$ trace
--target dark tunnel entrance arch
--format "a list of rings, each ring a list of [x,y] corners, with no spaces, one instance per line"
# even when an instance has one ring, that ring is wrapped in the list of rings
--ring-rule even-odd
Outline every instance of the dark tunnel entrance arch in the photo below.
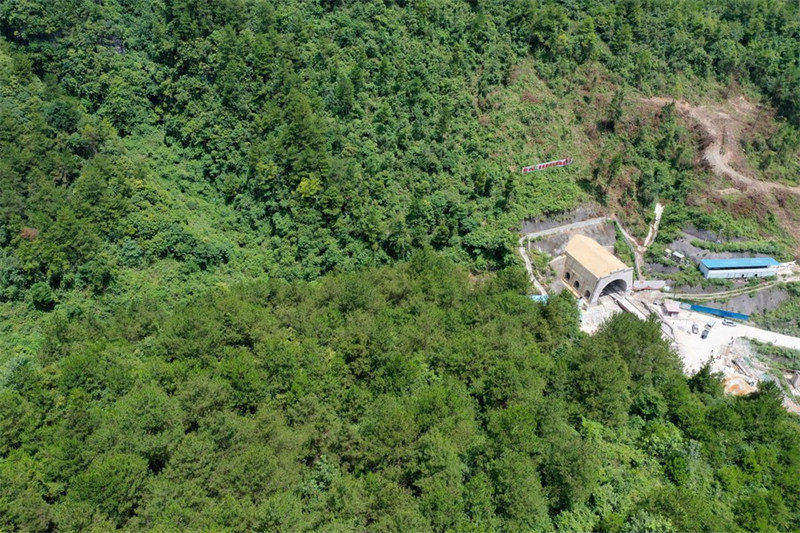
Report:
[[[624,293],[628,290],[628,286],[625,280],[621,279],[617,279],[611,281],[603,287],[599,294],[601,296],[619,292]]]

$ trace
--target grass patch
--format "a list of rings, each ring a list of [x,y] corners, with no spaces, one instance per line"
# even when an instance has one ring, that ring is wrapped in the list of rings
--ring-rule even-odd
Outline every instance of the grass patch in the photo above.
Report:
[[[633,251],[621,231],[615,224],[615,228],[616,240],[614,244],[614,254],[628,266],[635,266],[635,260]]]
[[[800,350],[775,346],[775,345],[754,340],[750,340],[751,343],[758,355],[764,358],[768,358],[772,365],[778,369],[785,370],[796,370],[800,371]]]

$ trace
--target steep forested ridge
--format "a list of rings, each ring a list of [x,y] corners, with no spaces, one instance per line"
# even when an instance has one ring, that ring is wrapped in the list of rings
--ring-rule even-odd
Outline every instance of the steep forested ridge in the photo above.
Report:
[[[688,382],[655,325],[617,318],[590,340],[577,331],[575,303],[559,296],[543,307],[530,302],[513,251],[514,229],[523,217],[563,211],[586,199],[615,195],[611,185],[629,182],[626,204],[632,212],[659,197],[671,200],[663,225],[675,228],[686,214],[684,202],[702,176],[692,163],[696,153],[669,106],[650,123],[625,118],[625,94],[668,94],[676,87],[734,84],[758,94],[782,115],[781,141],[770,142],[771,159],[785,161],[800,126],[800,19],[796,2],[785,0],[466,1],[460,0],[0,0],[0,530],[185,529],[611,530],[790,529],[800,521],[798,426],[770,387],[748,398],[723,398],[717,380],[703,372]],[[519,174],[520,165],[574,154],[575,165],[547,173]],[[595,88],[608,92],[608,105],[593,111]]]
[[[250,1],[101,2],[5,1],[0,9],[3,89],[2,200],[3,291],[13,293],[40,281],[55,287],[104,287],[118,270],[170,258],[203,271],[236,261],[236,268],[277,275],[311,277],[335,268],[350,269],[405,257],[418,246],[431,245],[482,269],[512,262],[509,228],[521,218],[572,206],[581,193],[574,184],[587,169],[562,172],[558,179],[510,173],[508,167],[551,155],[565,141],[565,132],[540,131],[537,149],[518,145],[512,123],[486,123],[498,89],[513,81],[515,65],[526,57],[534,58],[536,71],[566,102],[574,90],[566,81],[580,64],[602,64],[619,83],[661,91],[676,78],[736,77],[760,86],[788,118],[798,122],[800,38],[796,6],[790,2],[725,2],[651,1],[558,3],[430,1],[402,2],[272,2]],[[25,226],[39,233],[35,247],[20,231]],[[545,116],[559,113],[555,104]]]

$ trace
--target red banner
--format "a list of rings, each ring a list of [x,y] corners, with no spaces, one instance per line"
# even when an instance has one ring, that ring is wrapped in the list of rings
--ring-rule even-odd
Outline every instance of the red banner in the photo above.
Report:
[[[523,173],[540,170],[551,167],[557,167],[570,165],[574,160],[570,157],[564,159],[541,163],[535,165],[523,167],[522,170]]]

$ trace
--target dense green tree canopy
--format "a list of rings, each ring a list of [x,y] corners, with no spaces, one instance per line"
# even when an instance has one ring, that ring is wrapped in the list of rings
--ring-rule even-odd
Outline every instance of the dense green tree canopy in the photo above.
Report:
[[[475,283],[462,269],[431,253],[422,253],[397,266],[326,277],[314,282],[263,282],[208,292],[169,312],[152,303],[93,317],[91,309],[55,310],[48,318],[45,339],[36,353],[7,360],[0,373],[0,522],[4,529],[130,528],[343,529],[588,529],[619,530],[789,529],[800,512],[800,425],[782,408],[778,391],[769,387],[749,398],[724,397],[717,380],[704,372],[687,381],[675,356],[658,334],[659,324],[618,316],[591,339],[578,332],[576,308],[569,297],[560,296],[541,306],[518,292],[525,282],[513,269]]]
[[[668,105],[649,122],[625,116],[625,93],[661,94],[678,85],[739,83],[768,101],[784,117],[772,159],[787,161],[800,125],[800,21],[794,0],[546,0],[0,0],[0,530],[308,530],[598,530],[611,531],[788,530],[800,523],[800,427],[771,385],[747,398],[723,397],[718,378],[705,371],[687,381],[655,323],[616,317],[591,339],[579,332],[576,302],[562,295],[541,306],[524,297],[527,281],[513,256],[514,229],[525,216],[557,213],[617,190],[633,211],[659,198],[672,200],[663,223],[674,231],[686,215],[684,201],[698,179],[692,137]],[[575,165],[547,173],[520,174],[520,165],[575,154]],[[597,86],[610,93],[602,110],[592,98]]]
[[[538,148],[518,143],[521,116],[509,109],[501,124],[492,114],[497,92],[516,78],[515,65],[530,57],[537,75],[568,99],[573,89],[560,82],[583,64],[599,64],[619,83],[647,91],[663,91],[678,75],[692,79],[735,77],[760,87],[792,122],[800,121],[800,22],[794,2],[661,0],[605,2],[419,0],[411,2],[358,1],[168,0],[120,2],[11,0],[0,3],[0,75],[2,79],[0,191],[0,290],[13,300],[35,283],[104,290],[121,269],[146,267],[163,260],[177,260],[186,273],[230,267],[288,277],[310,278],[336,268],[349,270],[407,257],[414,248],[430,245],[478,269],[501,267],[513,261],[509,228],[521,218],[571,207],[581,196],[576,171],[564,170],[557,179],[509,174],[509,167],[581,147],[567,141],[567,131],[536,131]],[[687,160],[673,139],[661,138],[653,148],[639,138],[632,163],[641,169],[638,199],[646,204],[659,195],[686,197],[681,173]],[[616,170],[594,168],[597,179],[612,180]]]

